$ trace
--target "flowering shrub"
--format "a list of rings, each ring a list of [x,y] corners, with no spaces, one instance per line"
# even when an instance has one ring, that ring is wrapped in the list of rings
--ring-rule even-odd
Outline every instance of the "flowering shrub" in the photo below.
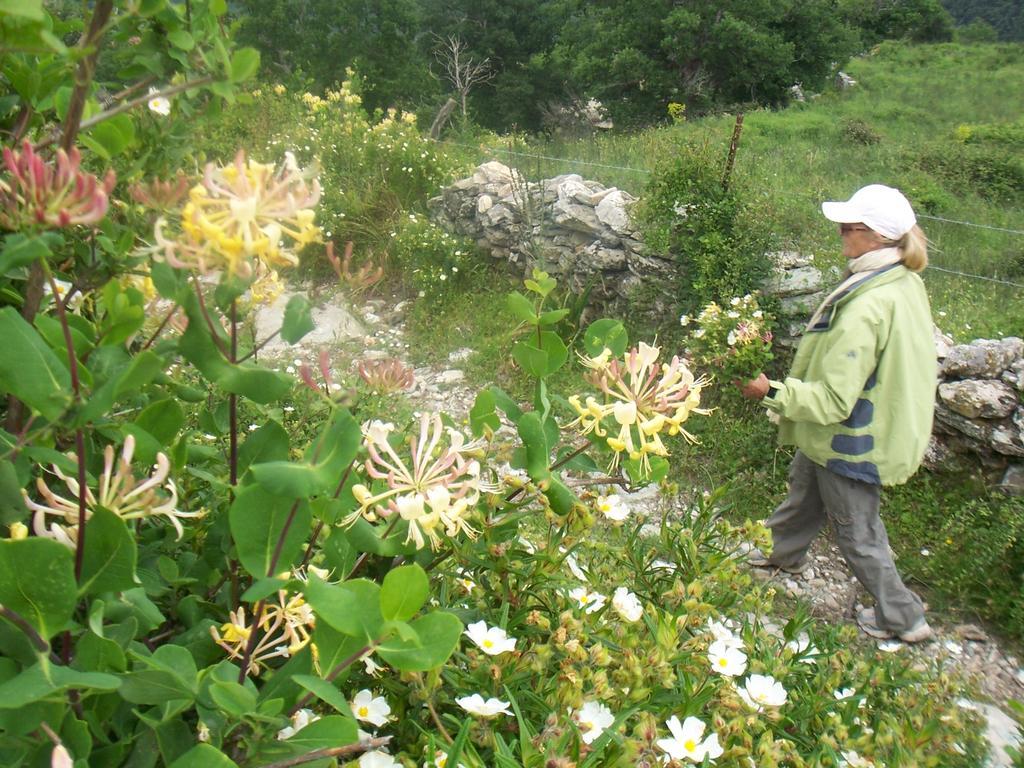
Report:
[[[689,332],[688,349],[697,363],[706,369],[718,371],[723,381],[746,381],[764,371],[773,357],[771,350],[772,335],[770,318],[760,309],[754,295],[748,294],[742,297],[733,297],[724,307],[713,302],[706,305],[694,319],[684,314],[680,319],[680,325]]]
[[[474,245],[468,240],[451,234],[425,217],[410,212],[401,218],[392,232],[388,255],[401,277],[409,282],[424,297],[436,298],[456,288],[473,266]]]

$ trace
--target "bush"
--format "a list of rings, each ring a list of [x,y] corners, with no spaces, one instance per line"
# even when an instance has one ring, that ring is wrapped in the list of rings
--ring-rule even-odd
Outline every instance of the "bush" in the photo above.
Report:
[[[771,264],[764,256],[770,249],[770,237],[741,189],[723,184],[723,160],[705,146],[682,146],[676,156],[654,174],[637,207],[637,215],[647,246],[657,252],[670,254],[677,262],[680,276],[679,301],[681,311],[691,315],[710,302],[721,302],[756,291],[771,274]]]
[[[949,185],[965,190],[970,190],[980,197],[1004,204],[1014,204],[1024,198],[1024,162],[1019,153],[1000,144],[967,144],[945,142],[925,150],[917,160],[918,167],[941,178]]]
[[[881,142],[882,136],[867,122],[858,118],[845,118],[839,122],[840,134],[847,141],[862,145],[872,145]]]
[[[470,269],[479,261],[474,244],[470,241],[451,234],[422,215],[410,213],[402,216],[391,233],[390,242],[386,249],[389,267],[395,270],[403,281],[407,283],[423,297],[437,299],[447,293],[458,289],[463,285]]]

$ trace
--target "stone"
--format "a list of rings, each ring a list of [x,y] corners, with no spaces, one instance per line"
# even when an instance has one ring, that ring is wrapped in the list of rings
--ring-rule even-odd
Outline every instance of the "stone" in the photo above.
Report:
[[[1004,455],[1024,457],[1024,438],[1021,428],[1014,424],[1009,426],[1005,425],[1000,425],[993,428],[989,442],[995,451]]]
[[[822,283],[822,272],[814,267],[806,266],[780,272],[765,282],[765,292],[775,296],[784,297],[812,293],[821,289]]]
[[[627,208],[635,199],[618,189],[614,189],[602,198],[595,208],[595,213],[598,220],[609,228],[618,233],[628,234],[633,230]]]
[[[1019,748],[1022,743],[1020,728],[1012,718],[994,705],[985,703],[976,704],[986,719],[986,725],[985,738],[989,741],[990,751],[988,766],[992,768],[1012,768],[1014,763],[1006,751],[1008,747]]]
[[[439,372],[434,380],[436,384],[443,385],[453,384],[465,380],[465,374],[462,370],[452,369]]]
[[[809,319],[825,297],[824,291],[817,292],[785,297],[780,299],[780,315],[788,317],[799,317]]]
[[[577,230],[585,232],[593,232],[601,227],[594,208],[565,200],[559,199],[554,202],[551,207],[552,219],[555,224],[573,230]]]
[[[944,376],[962,378],[979,378],[996,379],[1018,359],[1024,354],[1024,341],[1016,337],[1008,337],[1001,340],[978,339],[969,344],[957,345],[950,349],[943,364],[941,371]]]
[[[361,324],[345,306],[338,302],[319,307],[313,307],[311,315],[315,325],[315,329],[301,339],[301,345],[307,348],[332,344],[343,339],[358,339],[366,336],[366,331]],[[255,311],[255,330],[257,339],[263,339],[278,331],[281,325],[288,301],[295,295],[305,295],[285,290],[271,305],[259,306]],[[280,336],[276,336],[263,347],[261,354],[270,356],[289,353],[294,347],[283,340]]]
[[[963,639],[974,642],[988,642],[989,638],[987,634],[981,628],[974,624],[962,624],[956,626],[953,631],[957,635]]]
[[[844,72],[838,71],[835,77],[835,87],[839,90],[846,90],[856,86],[857,85],[857,81]]]
[[[1002,374],[1001,380],[1013,387],[1020,393],[1024,393],[1024,358],[1020,358],[1012,363]]]
[[[953,411],[968,418],[1000,419],[1008,416],[1015,411],[1018,400],[1015,392],[1011,386],[1001,381],[988,379],[983,380],[969,379],[942,383],[938,388],[939,398]]]
[[[954,340],[949,336],[943,333],[937,326],[933,325],[933,339],[935,344],[936,354],[939,361],[944,360],[948,355],[950,350],[954,345]]]
[[[479,197],[477,201],[477,212],[480,214],[486,213],[494,205],[494,201],[491,196],[484,194]]]
[[[789,87],[788,92],[792,100],[799,102],[805,102],[806,98],[801,84],[797,83]]]
[[[455,350],[449,353],[448,360],[451,362],[462,362],[470,358],[475,351],[467,347],[463,347]]]
[[[808,266],[813,262],[814,258],[813,254],[805,254],[795,251],[781,251],[766,254],[766,257],[774,262],[779,269],[784,270]]]

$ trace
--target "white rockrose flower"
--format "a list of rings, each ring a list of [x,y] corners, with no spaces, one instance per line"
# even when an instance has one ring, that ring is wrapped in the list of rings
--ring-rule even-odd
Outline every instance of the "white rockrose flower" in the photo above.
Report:
[[[587,614],[593,613],[601,609],[604,605],[606,601],[606,597],[599,593],[590,591],[585,587],[579,587],[570,591],[569,596],[577,602],[579,608],[584,609]]]
[[[726,619],[721,622],[709,619],[708,622],[708,628],[713,637],[715,642],[720,642],[728,646],[741,650],[743,649],[743,639],[732,631],[736,628],[736,624],[733,620]]]
[[[467,636],[486,654],[495,656],[515,649],[516,638],[508,636],[504,629],[497,627],[488,627],[485,621],[482,620],[469,625],[463,634]]]
[[[378,750],[362,753],[358,761],[359,768],[403,768],[402,764],[394,760],[392,756],[385,752]]]
[[[387,723],[391,711],[386,699],[382,696],[374,697],[372,692],[368,689],[363,689],[358,692],[350,703],[351,709],[357,720],[368,722],[377,727],[381,727]]]
[[[709,645],[708,656],[711,667],[714,672],[730,677],[738,677],[746,671],[747,663],[747,656],[741,649],[718,640]]]
[[[579,725],[584,743],[590,744],[598,738],[614,721],[614,717],[610,709],[605,705],[595,701],[586,701],[580,709],[574,714],[574,718]]]
[[[751,708],[759,712],[763,711],[767,707],[780,707],[787,701],[787,693],[782,684],[770,676],[755,674],[751,674],[742,687],[737,689],[740,696]]]
[[[854,750],[842,751],[842,761],[839,768],[874,768],[875,764],[872,760],[861,756]]]
[[[151,96],[157,93],[157,89],[151,88],[149,92],[151,95],[147,103],[149,109],[153,112],[162,116],[169,116],[171,107],[170,101],[164,96]]]
[[[620,523],[624,521],[628,518],[630,510],[620,495],[615,493],[605,495],[599,495],[597,499],[597,508],[605,517],[615,522]]]
[[[613,594],[612,605],[615,611],[624,619],[629,622],[634,622],[639,620],[643,614],[643,606],[635,594],[631,592],[625,587],[618,587]]]
[[[834,696],[836,700],[840,701],[845,700],[854,696],[856,692],[854,688],[845,688],[841,689],[834,690]]]
[[[514,714],[509,710],[510,702],[502,701],[496,698],[489,698],[485,701],[480,694],[471,694],[473,695],[461,697],[456,699],[456,703],[467,712],[474,715],[485,718],[491,718],[500,714],[509,715]]]
[[[283,740],[287,739],[311,723],[321,718],[314,714],[312,710],[303,708],[295,712],[291,718],[291,725],[280,730],[277,735],[277,740]]]
[[[707,739],[702,739],[706,726],[704,722],[694,717],[687,717],[681,725],[677,716],[672,716],[666,723],[673,738],[656,740],[657,746],[667,753],[670,758],[678,761],[687,760],[697,763],[702,763],[707,756],[712,762],[725,752],[719,743],[717,734],[712,733]]]

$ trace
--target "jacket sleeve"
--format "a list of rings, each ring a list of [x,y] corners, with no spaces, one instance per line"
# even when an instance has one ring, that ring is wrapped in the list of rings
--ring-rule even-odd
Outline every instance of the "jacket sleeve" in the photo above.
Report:
[[[783,382],[770,382],[776,391],[772,397],[765,398],[764,406],[790,420],[825,425],[838,423],[848,418],[869,377],[874,370],[888,334],[888,319],[885,312],[856,311],[861,308],[848,307],[848,312],[839,314],[832,327],[827,331],[829,344],[820,363],[821,374],[815,381],[807,381],[788,376]]]

